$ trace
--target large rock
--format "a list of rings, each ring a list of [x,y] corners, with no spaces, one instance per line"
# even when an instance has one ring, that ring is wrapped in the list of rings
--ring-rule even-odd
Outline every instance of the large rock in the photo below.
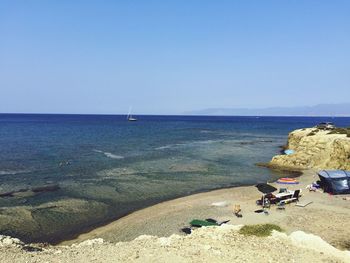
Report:
[[[289,134],[287,146],[288,149],[294,150],[295,153],[288,155],[277,155],[269,162],[270,166],[275,167],[301,168],[304,169],[312,168],[317,169],[339,169],[350,170],[350,138],[345,134],[334,134],[329,130],[320,130],[313,128],[306,128],[293,131]]]
[[[1,235],[0,236],[0,247],[14,246],[19,247],[23,245],[23,242],[16,238],[13,238],[9,236]]]

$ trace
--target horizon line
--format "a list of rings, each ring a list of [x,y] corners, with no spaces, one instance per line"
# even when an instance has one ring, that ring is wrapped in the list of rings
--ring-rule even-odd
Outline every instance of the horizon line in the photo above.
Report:
[[[135,113],[132,115],[137,116],[178,116],[199,117],[311,117],[309,118],[316,117],[320,117],[341,118],[349,118],[350,116],[350,115],[215,115],[207,114],[209,115],[203,114],[141,114]],[[64,115],[97,116],[127,116],[127,113],[123,114],[117,113],[116,114],[110,113],[21,113],[3,112],[5,113],[0,113],[0,115]]]

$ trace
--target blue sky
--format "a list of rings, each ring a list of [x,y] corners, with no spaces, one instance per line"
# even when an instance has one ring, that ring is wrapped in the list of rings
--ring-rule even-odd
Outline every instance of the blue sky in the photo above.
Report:
[[[284,106],[293,106],[348,102],[350,95],[350,1],[324,1],[320,0],[296,1],[260,1],[222,1],[189,0],[165,1],[9,1],[0,0],[0,112],[91,113],[125,113],[132,104],[134,113],[177,114],[187,111],[212,107],[219,108]]]

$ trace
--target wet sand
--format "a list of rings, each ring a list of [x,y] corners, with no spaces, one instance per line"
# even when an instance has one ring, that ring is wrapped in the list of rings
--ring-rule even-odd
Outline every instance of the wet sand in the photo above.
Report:
[[[261,197],[261,193],[253,186],[229,188],[189,196],[165,202],[137,211],[109,224],[80,235],[76,239],[63,242],[59,245],[67,245],[84,241],[88,239],[101,238],[109,242],[130,241],[141,235],[168,236],[175,234],[181,234],[180,229],[188,225],[191,220],[195,218],[199,219],[212,218],[219,220],[230,220],[229,224],[235,225],[248,224],[273,223],[282,227],[287,234],[297,230],[302,230],[319,236],[334,246],[341,249],[349,249],[350,245],[348,239],[350,232],[350,200],[344,200],[342,195],[334,196],[321,192],[310,192],[305,189],[307,185],[318,179],[315,171],[307,169],[299,179],[300,185],[285,185],[273,184],[276,188],[287,187],[291,190],[302,189],[302,195],[300,202],[309,201],[313,202],[305,207],[297,207],[294,203],[286,205],[286,209],[281,211],[276,209],[276,206],[272,205],[269,211],[269,215],[254,213],[259,208],[254,202]],[[238,218],[232,214],[234,204],[240,204],[242,211],[243,218]],[[212,206],[217,202],[225,202],[227,206]]]

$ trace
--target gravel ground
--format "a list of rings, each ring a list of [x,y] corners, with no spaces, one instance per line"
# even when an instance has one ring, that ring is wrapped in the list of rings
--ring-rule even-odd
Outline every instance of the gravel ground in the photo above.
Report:
[[[331,246],[319,237],[299,231],[288,235],[278,232],[273,232],[271,236],[267,237],[244,236],[238,233],[239,226],[224,225],[220,227],[213,227],[201,228],[186,236],[174,235],[167,237],[141,236],[130,242],[109,243],[99,239],[90,240],[69,246],[46,247],[40,252],[28,252],[23,250],[23,244],[17,241],[12,241],[7,238],[0,242],[0,262],[126,262],[284,262],[350,262],[350,251],[341,251]]]

